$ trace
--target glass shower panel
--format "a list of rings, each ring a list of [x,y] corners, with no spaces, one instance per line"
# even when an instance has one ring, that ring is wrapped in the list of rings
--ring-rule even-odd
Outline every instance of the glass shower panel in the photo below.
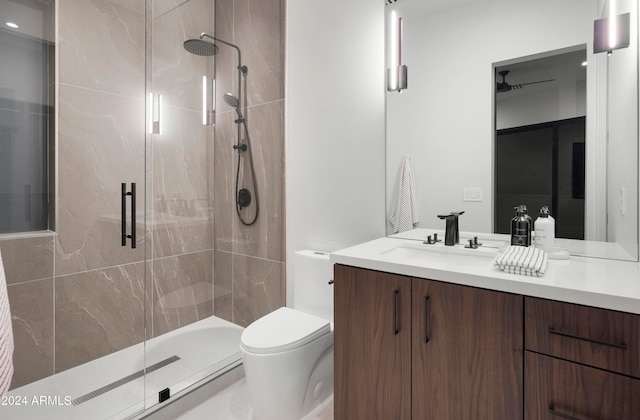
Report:
[[[147,142],[147,232],[148,238],[147,258],[149,271],[147,293],[148,307],[146,365],[164,364],[163,368],[147,373],[147,406],[156,404],[168,394],[174,395],[211,373],[211,355],[215,352],[213,326],[213,228],[213,158],[212,154],[213,126],[204,124],[212,101],[214,58],[193,56],[184,50],[183,43],[187,38],[197,38],[201,32],[214,30],[214,3],[210,0],[191,0],[187,2],[154,1],[149,12],[151,18],[147,49],[147,95],[152,111],[149,116]]]

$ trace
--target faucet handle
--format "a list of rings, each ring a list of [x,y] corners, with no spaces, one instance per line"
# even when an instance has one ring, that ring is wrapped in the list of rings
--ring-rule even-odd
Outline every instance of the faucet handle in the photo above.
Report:
[[[435,244],[439,242],[442,242],[442,240],[438,239],[438,234],[436,233],[434,233],[432,237],[432,235],[428,235],[426,240],[422,242],[424,243],[422,244]]]
[[[465,213],[465,211],[459,211],[457,212],[450,212],[449,214],[443,215],[437,215],[438,218],[442,219],[446,219],[451,217],[456,218],[461,215]]]

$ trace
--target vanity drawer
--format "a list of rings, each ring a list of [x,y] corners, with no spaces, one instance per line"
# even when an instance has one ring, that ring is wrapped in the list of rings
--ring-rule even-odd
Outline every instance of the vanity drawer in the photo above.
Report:
[[[529,297],[525,297],[525,348],[529,350],[640,378],[640,315],[626,313]]]
[[[525,351],[525,420],[555,419],[596,419],[637,420],[640,412],[640,380],[590,367],[527,351]]]

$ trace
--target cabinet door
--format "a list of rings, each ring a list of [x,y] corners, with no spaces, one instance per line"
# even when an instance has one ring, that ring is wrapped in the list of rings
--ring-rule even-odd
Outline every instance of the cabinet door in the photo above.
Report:
[[[410,349],[411,329],[410,323],[411,307],[411,278],[351,267],[336,265],[334,278],[335,320],[334,346],[335,350],[335,386],[334,415],[336,420],[373,419],[410,419],[411,377],[411,358]]]
[[[640,380],[590,367],[527,351],[525,357],[525,371],[526,385],[525,418],[534,420],[545,419],[553,420],[562,418],[573,419],[628,420],[639,418],[640,408]]]
[[[414,279],[412,284],[413,294],[412,309],[413,329],[412,352],[412,419],[522,419],[523,408],[523,296],[421,279]]]

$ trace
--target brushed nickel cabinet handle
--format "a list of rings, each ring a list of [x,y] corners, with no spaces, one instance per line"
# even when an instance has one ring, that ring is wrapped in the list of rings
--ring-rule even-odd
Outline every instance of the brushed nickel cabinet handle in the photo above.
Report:
[[[627,346],[623,343],[619,344],[606,342],[576,335],[557,330],[553,328],[549,328],[549,333],[579,340],[586,341],[592,343],[613,347],[618,349],[627,350]]]

